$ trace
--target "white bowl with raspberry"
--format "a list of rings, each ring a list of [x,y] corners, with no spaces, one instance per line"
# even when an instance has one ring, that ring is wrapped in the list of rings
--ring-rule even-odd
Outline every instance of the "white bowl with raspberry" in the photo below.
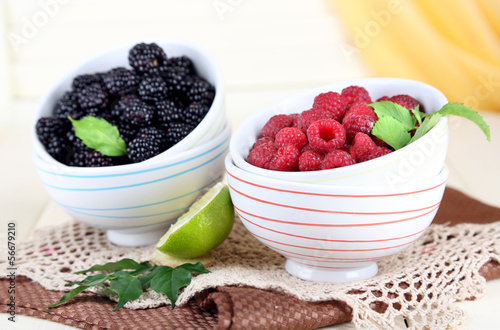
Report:
[[[445,96],[437,89],[427,84],[412,80],[393,78],[366,78],[339,82],[310,89],[280,100],[265,107],[244,121],[234,132],[230,145],[230,152],[235,164],[243,170],[260,175],[288,181],[326,185],[357,186],[389,185],[396,186],[411,182],[416,182],[434,177],[442,170],[447,152],[449,128],[447,116],[442,117],[432,129],[414,142],[395,151],[382,147],[383,143],[368,132],[367,134],[358,134],[352,128],[368,122],[370,131],[376,119],[372,108],[367,110],[366,104],[384,97],[388,98],[398,95],[411,95],[427,113],[438,111],[448,102]],[[360,86],[369,94],[369,100],[353,106],[352,96],[347,112],[338,115],[335,111],[317,113],[313,106],[318,95],[330,92],[337,93],[340,101],[343,91],[351,86]],[[336,128],[330,127],[335,120],[343,125],[346,137],[336,138],[334,133],[329,133],[328,139],[316,139],[327,130],[335,133]],[[296,159],[288,161],[292,157],[303,157],[318,170],[297,170]],[[280,148],[280,141],[288,142],[292,139],[297,141],[298,148]],[[271,141],[260,153],[250,152],[255,144],[266,143],[270,137]],[[284,138],[276,134],[283,128],[289,129]],[[300,130],[308,137],[308,145],[304,146]],[[319,157],[316,153],[310,153],[310,148],[315,142],[314,151],[324,151]],[[362,154],[368,144],[372,153],[367,155]],[[328,155],[325,150],[333,151],[332,148],[338,150]],[[353,96],[358,100],[367,96]],[[295,170],[287,170],[287,166]],[[354,144],[360,148],[353,148]]]
[[[168,158],[128,165],[97,167],[77,167],[67,166],[58,162],[48,162],[37,153],[33,152],[32,158],[41,180],[52,200],[65,210],[72,218],[89,226],[105,230],[108,238],[112,243],[122,246],[140,246],[156,243],[181,214],[183,214],[202,192],[206,188],[220,181],[224,174],[224,158],[227,153],[231,134],[231,125],[227,120],[221,133],[206,143],[186,151],[177,153]]]
[[[308,183],[300,183],[268,177],[247,171],[237,166],[229,153],[225,160],[227,179],[233,204],[240,219],[251,234],[263,244],[287,258],[285,267],[288,272],[297,277],[310,281],[339,282],[355,281],[374,277],[378,272],[377,261],[392,256],[403,250],[420,237],[432,221],[439,207],[444,191],[449,171],[445,165],[437,175],[431,178],[394,187],[388,185],[374,186],[325,185]]]

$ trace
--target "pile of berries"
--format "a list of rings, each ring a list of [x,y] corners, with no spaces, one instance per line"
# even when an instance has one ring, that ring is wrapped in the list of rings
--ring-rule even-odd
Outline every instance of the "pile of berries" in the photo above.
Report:
[[[192,60],[186,56],[168,57],[163,49],[154,43],[138,43],[129,51],[128,58],[130,68],[118,67],[105,72],[79,75],[73,79],[71,90],[65,92],[55,105],[52,116],[39,119],[36,125],[36,134],[50,155],[66,165],[84,167],[119,165],[139,162],[155,156],[169,148],[181,140],[195,128],[205,116],[212,104],[215,94],[215,87],[198,75]],[[120,135],[127,145],[127,155],[118,157],[109,157],[87,147],[75,134],[68,116],[74,119],[80,119],[87,116],[102,118],[118,128]]]
[[[384,142],[371,134],[372,128],[378,119],[374,110],[370,105],[373,101],[365,88],[357,86],[350,86],[345,88],[339,93],[331,91],[317,95],[311,109],[295,114],[281,114],[271,117],[261,130],[261,135],[253,145],[246,159],[248,163],[261,168],[280,171],[309,171],[322,170],[342,167],[370,160],[390,153],[394,150]],[[411,110],[420,103],[409,95],[396,95],[391,97],[385,96],[376,101],[386,100],[391,101]]]

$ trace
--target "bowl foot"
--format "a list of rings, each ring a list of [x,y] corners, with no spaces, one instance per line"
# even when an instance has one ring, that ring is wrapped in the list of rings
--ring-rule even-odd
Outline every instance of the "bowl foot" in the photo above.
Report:
[[[107,230],[106,234],[109,241],[114,244],[120,246],[135,247],[148,245],[157,243],[161,237],[165,234],[166,230],[157,230],[145,232],[136,233],[136,232],[133,233],[122,230]]]
[[[333,282],[348,282],[367,279],[373,277],[377,274],[378,270],[376,262],[367,263],[366,266],[354,269],[344,270],[325,270],[300,264],[287,259],[285,267],[289,273],[299,278],[310,281]]]

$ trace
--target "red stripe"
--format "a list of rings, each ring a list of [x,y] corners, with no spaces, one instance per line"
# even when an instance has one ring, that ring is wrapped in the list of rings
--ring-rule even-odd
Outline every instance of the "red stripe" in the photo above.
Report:
[[[331,269],[344,270],[357,269],[362,268],[364,267],[333,267],[323,266],[313,265],[305,263],[300,262],[293,260],[295,263],[311,267],[327,269]]]
[[[430,208],[434,207],[440,204],[440,202],[434,205],[418,209],[401,211],[383,212],[356,212],[338,211],[324,210],[308,208],[299,207],[288,205],[276,203],[259,199],[243,193],[235,189],[233,186],[229,185],[230,188],[235,192],[247,198],[254,200],[258,202],[280,207],[300,210],[312,212],[325,213],[339,214],[354,215],[385,215],[406,213],[410,213],[424,210]]]
[[[287,250],[281,249],[268,244],[262,243],[263,244],[269,248],[275,250],[282,251],[284,255],[285,254],[294,255],[324,260],[326,262],[330,261],[331,262],[357,262],[370,261],[374,261],[391,256],[393,254],[378,256],[380,257],[364,258],[334,258],[315,256],[307,255],[289,251]],[[298,257],[293,257],[296,258],[300,258]]]
[[[390,221],[374,223],[350,224],[336,224],[304,223],[287,221],[275,219],[268,218],[256,215],[242,210],[235,206],[234,207],[238,211],[238,215],[241,212],[249,215],[253,217],[259,218],[263,220],[293,225],[309,226],[324,227],[356,227],[373,226],[384,225],[402,222],[411,220],[422,217],[435,211],[438,209],[439,205],[429,211],[419,215],[411,217]]]
[[[333,197],[356,197],[354,198],[361,197],[363,198],[368,197],[381,197],[400,196],[414,194],[432,190],[441,186],[445,184],[446,180],[439,184],[435,186],[428,188],[420,190],[402,193],[386,194],[378,195],[355,195],[333,194],[328,194],[305,192],[297,191],[281,189],[261,185],[247,181],[237,177],[226,170],[226,173],[233,178],[241,182],[257,187],[265,189],[283,192],[288,193],[308,195],[318,196]]]
[[[326,249],[310,247],[294,245],[276,241],[269,239],[263,237],[256,234],[249,230],[251,234],[258,238],[274,243],[287,246],[299,248],[304,249],[321,251],[336,252],[360,252],[375,251],[391,249],[401,247],[413,243],[416,239],[406,243],[398,245],[388,247],[369,249],[352,249],[348,250],[344,249]]]
[[[318,238],[304,236],[296,235],[275,230],[259,225],[242,216],[239,214],[241,218],[257,227],[276,233],[288,236],[305,239],[313,240],[330,242],[351,243],[361,243],[382,242],[396,240],[398,240],[406,238],[417,235],[421,233],[427,229],[425,228],[415,233],[408,235],[400,237],[391,238],[374,240],[338,240]]]

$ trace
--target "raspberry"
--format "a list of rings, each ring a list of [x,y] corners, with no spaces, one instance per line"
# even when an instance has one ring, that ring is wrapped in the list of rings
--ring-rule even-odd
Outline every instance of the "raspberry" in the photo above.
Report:
[[[142,100],[155,102],[165,98],[168,90],[167,85],[161,77],[157,76],[151,76],[149,77],[145,77],[140,83],[138,87],[138,93]]]
[[[340,123],[335,120],[331,119],[324,119],[315,122],[311,124],[307,130],[307,135],[309,142],[310,146],[317,151],[325,153],[338,148],[345,144],[346,140],[346,134],[344,128]]]
[[[299,129],[294,127],[285,127],[278,132],[275,137],[275,143],[278,148],[283,147],[287,145],[293,145],[300,149],[304,147],[308,143],[307,138],[305,134]]]
[[[340,121],[344,115],[346,111],[346,103],[344,98],[339,94],[335,92],[331,92],[323,93],[318,95],[314,98],[313,109],[317,109],[329,112],[333,114],[332,120],[333,119]]]
[[[302,152],[299,158],[299,170],[302,171],[312,171],[321,170],[321,165],[323,161],[323,155],[313,150],[308,150]]]
[[[102,79],[104,85],[108,91],[112,95],[121,95],[125,94],[130,93],[136,90],[139,84],[139,78],[133,70],[129,70],[123,67],[119,67],[111,70],[104,75]]]
[[[343,125],[346,131],[346,136],[348,141],[352,141],[357,133],[361,132],[366,134],[370,134],[374,124],[378,118],[374,111],[371,107],[367,105],[363,102],[355,102],[351,107],[346,113],[342,122]]]
[[[417,100],[412,97],[408,95],[402,94],[398,95],[396,95],[391,97],[389,100],[402,106],[410,110],[413,110],[419,103]],[[419,110],[422,111],[420,107],[419,105]]]
[[[344,100],[347,106],[351,105],[355,102],[360,100],[366,103],[367,104],[372,103],[371,99],[368,92],[365,88],[357,86],[351,86],[344,88],[341,93],[341,95],[344,99]]]
[[[376,145],[367,134],[363,133],[357,133],[354,138],[352,144],[350,148],[350,153],[357,162],[361,162],[365,161],[369,154],[371,154],[375,149]]]
[[[128,58],[130,66],[139,74],[152,73],[158,73],[161,67],[167,65],[167,56],[161,47],[154,43],[148,44],[144,43],[140,43],[135,45],[132,49],[130,49]]]
[[[384,96],[380,97],[380,98],[376,100],[376,102],[383,101],[390,101],[390,97],[388,96]]]
[[[282,129],[286,127],[291,127],[293,124],[293,118],[291,115],[283,114],[279,114],[281,115],[276,115],[270,118],[267,122],[263,127],[261,131],[262,135],[266,137],[269,137],[274,139],[276,134]]]
[[[331,151],[327,154],[325,156],[321,165],[321,169],[325,170],[326,169],[330,169],[335,168],[342,167],[355,164],[356,160],[351,156],[351,154],[343,150],[337,149]]]
[[[296,118],[294,126],[300,129],[306,134],[308,128],[310,124],[316,121],[324,119],[333,119],[334,115],[330,112],[318,109],[312,109],[301,112]]]
[[[376,136],[372,135],[370,135],[370,138],[374,141],[376,145],[381,147],[390,148],[390,146],[384,141]]]
[[[257,139],[255,143],[253,144],[251,149],[253,149],[263,144],[270,143],[274,145],[274,141],[273,138],[267,137],[262,137],[258,139]]]
[[[350,152],[353,158],[358,162],[362,162],[370,160],[387,154],[393,152],[390,149],[378,146],[375,143],[369,136],[363,133],[357,133],[350,148]]]
[[[267,168],[270,161],[275,157],[277,153],[277,149],[274,144],[268,143],[263,143],[252,149],[248,155],[246,161],[252,165],[262,168]]]
[[[300,149],[293,145],[286,145],[280,148],[279,148],[275,156],[268,164],[268,169],[272,170],[283,171],[298,171],[298,166],[300,154]]]

